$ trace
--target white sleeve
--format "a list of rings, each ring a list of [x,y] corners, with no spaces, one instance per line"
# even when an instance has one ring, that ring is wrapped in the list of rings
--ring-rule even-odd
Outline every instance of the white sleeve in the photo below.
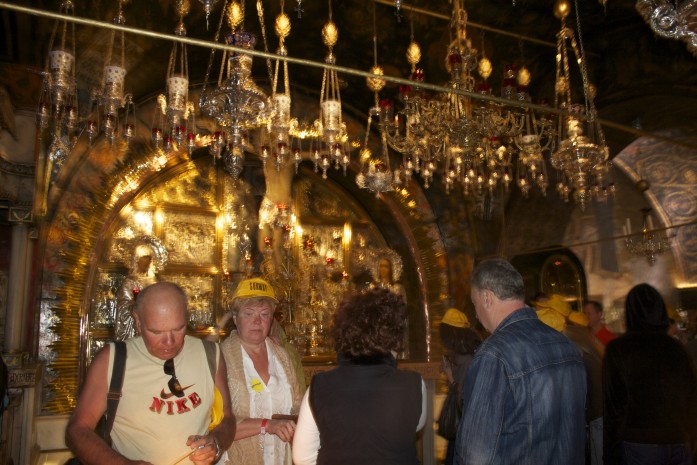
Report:
[[[293,465],[316,465],[318,452],[320,446],[320,435],[311,409],[309,405],[309,396],[310,388],[308,387],[302,400],[299,413],[298,421],[294,435],[292,447]]]
[[[416,430],[417,432],[421,430],[424,426],[426,421],[427,415],[427,391],[425,383],[422,377],[421,382],[422,399],[421,406],[421,413],[418,424]]]

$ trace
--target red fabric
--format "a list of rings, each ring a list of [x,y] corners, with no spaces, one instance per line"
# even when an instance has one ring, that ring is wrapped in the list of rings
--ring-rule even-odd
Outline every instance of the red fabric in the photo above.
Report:
[[[612,340],[617,338],[617,335],[609,330],[608,330],[606,326],[603,326],[602,329],[595,333],[595,337],[604,345],[606,345]]]

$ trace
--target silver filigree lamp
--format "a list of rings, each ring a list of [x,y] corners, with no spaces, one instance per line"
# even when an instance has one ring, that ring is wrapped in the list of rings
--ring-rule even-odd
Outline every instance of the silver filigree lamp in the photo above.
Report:
[[[291,117],[291,107],[292,101],[290,91],[290,83],[287,60],[281,59],[289,54],[284,41],[290,33],[291,29],[290,17],[282,10],[276,18],[274,30],[279,39],[279,44],[277,52],[279,57],[275,62],[272,84],[272,93],[270,101],[271,107],[270,117],[265,125],[261,129],[259,155],[264,165],[272,159],[276,169],[279,170],[290,161],[291,155],[297,171],[299,164],[302,160],[300,147],[293,145],[293,135],[291,131],[297,128],[297,119]]]
[[[633,254],[639,256],[644,256],[651,267],[656,263],[656,256],[661,254],[670,248],[670,237],[663,238],[657,235],[654,227],[650,208],[641,208],[642,216],[642,227],[639,233],[632,233],[631,223],[628,217],[626,223],[623,227],[623,231],[625,236],[625,244],[628,251]]]
[[[384,121],[392,119],[392,114],[386,115],[380,114],[390,110],[379,105],[379,92],[384,88],[386,81],[382,78],[384,71],[377,63],[377,38],[375,16],[375,6],[373,6],[373,42],[374,64],[370,71],[371,76],[366,78],[367,87],[374,93],[374,106],[370,109],[363,148],[360,153],[361,170],[356,177],[356,184],[360,187],[375,193],[378,198],[381,192],[393,191],[393,173],[390,167],[390,163],[385,130],[380,130],[380,156],[374,159],[368,144],[373,117],[380,123],[380,127],[384,127]]]
[[[120,133],[127,143],[134,136],[135,126],[134,103],[131,95],[126,93],[124,84],[127,73],[125,65],[125,32],[112,30],[110,36],[103,69],[103,74],[100,88],[92,90],[92,100],[96,107],[96,118],[88,120],[85,130],[91,143],[101,130],[110,143],[114,142]],[[114,24],[123,26],[125,22],[123,11],[123,0],[119,0],[117,13],[113,20]],[[125,109],[124,121],[120,121],[120,112]]]
[[[595,90],[589,80],[581,41],[577,42],[572,29],[566,26],[565,20],[569,13],[571,6],[569,0],[557,0],[554,7],[554,13],[561,21],[561,29],[557,36],[557,62],[555,91],[555,107],[566,112],[559,115],[557,130],[551,157],[552,166],[560,173],[560,179],[556,187],[563,200],[568,201],[571,193],[576,204],[583,210],[589,205],[592,200],[602,201],[615,192],[615,186],[610,174],[609,150],[598,117],[594,101]],[[579,66],[582,80],[584,104],[573,104],[569,59],[570,50]]]
[[[207,88],[211,67],[210,65],[207,71],[200,100],[200,106],[202,113],[212,118],[218,126],[218,130],[213,134],[209,148],[214,160],[222,159],[226,170],[236,179],[240,176],[244,163],[244,152],[249,147],[248,130],[260,127],[268,120],[271,105],[267,96],[255,83],[251,75],[252,57],[242,51],[226,51],[223,55],[223,70],[216,86]],[[242,20],[232,16],[233,8],[227,9],[224,5],[222,14],[227,15],[232,31],[225,38],[225,43],[245,50],[252,50],[256,42],[255,36],[248,32],[235,30]],[[215,54],[211,51],[211,63]]]
[[[635,7],[657,36],[669,39],[680,40],[686,42],[688,50],[697,57],[697,0],[676,1],[668,0],[638,0]]]
[[[36,118],[38,136],[42,139],[47,135],[50,142],[46,150],[41,151],[37,166],[37,192],[40,192],[36,211],[38,216],[43,216],[46,212],[46,202],[51,179],[56,177],[69,154],[77,138],[78,108],[75,69],[75,27],[73,22],[63,21],[56,21],[51,34]],[[72,0],[62,0],[59,9],[59,14],[74,16],[74,4]]]
[[[187,44],[174,42],[169,60],[166,79],[167,94],[160,94],[157,99],[160,110],[160,125],[152,127],[152,143],[159,148],[163,148],[168,151],[174,148],[186,148],[190,156],[196,147],[195,118],[194,104],[189,101],[189,79]],[[177,0],[175,8],[180,18],[179,23],[175,30],[175,34],[180,37],[186,36],[184,17],[188,14],[190,6],[189,0]]]
[[[64,131],[70,133],[75,129],[78,117],[76,96],[75,59],[75,30],[74,23],[66,21],[57,21],[54,26],[49,43],[49,50],[46,62],[42,91],[37,112],[37,127],[41,130],[47,129],[50,125],[55,135],[60,137]],[[59,8],[59,14],[74,16],[74,3],[70,0],[63,0]]]
[[[346,126],[342,118],[342,109],[338,74],[335,69],[325,68],[323,75],[320,96],[320,102],[319,119],[314,122],[320,138],[312,149],[316,171],[321,168],[323,180],[327,177],[327,171],[333,162],[336,169],[343,168],[344,174],[350,161],[347,145],[347,137]],[[328,51],[325,61],[328,65],[336,65],[336,57],[333,52],[333,48],[338,40],[338,29],[332,20],[331,1],[329,7],[329,18],[322,30],[322,39]]]

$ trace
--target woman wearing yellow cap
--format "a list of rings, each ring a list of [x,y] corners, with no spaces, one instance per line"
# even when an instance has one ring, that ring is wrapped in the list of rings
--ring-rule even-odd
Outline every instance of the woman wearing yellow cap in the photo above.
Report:
[[[257,277],[240,282],[233,297],[232,315],[236,328],[220,346],[228,368],[228,383],[233,411],[238,422],[234,440],[228,452],[231,463],[250,465],[291,465],[290,445],[295,431],[295,422],[291,419],[272,418],[276,415],[292,416],[297,415],[302,394],[290,357],[284,348],[269,337],[277,301],[274,290],[268,282]]]
[[[472,360],[475,350],[481,343],[481,337],[471,328],[466,315],[456,308],[451,308],[446,311],[440,325],[440,337],[445,350],[443,365],[443,370],[449,382],[449,394],[456,397],[458,409],[462,407],[461,391],[467,369]],[[455,437],[444,437],[449,441],[444,465],[450,465],[454,464]]]

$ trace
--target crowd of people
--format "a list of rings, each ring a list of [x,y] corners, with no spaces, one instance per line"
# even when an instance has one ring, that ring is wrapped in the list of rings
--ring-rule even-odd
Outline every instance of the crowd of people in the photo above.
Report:
[[[259,277],[241,281],[234,294],[230,314],[235,327],[221,344],[188,336],[187,298],[180,286],[162,281],[143,288],[132,311],[135,337],[105,346],[93,359],[66,430],[66,442],[80,464],[249,464],[268,465],[419,464],[416,437],[427,421],[428,394],[420,374],[397,367],[396,356],[403,350],[407,308],[403,298],[387,289],[374,287],[346,297],[332,317],[331,334],[337,357],[336,367],[313,376],[307,388],[296,354],[284,347],[274,315],[278,301],[271,285]],[[523,278],[506,259],[488,259],[478,264],[470,275],[471,301],[484,334],[475,331],[465,313],[452,307],[443,315],[439,330],[444,349],[443,371],[457,406],[457,417],[444,464],[692,465],[697,457],[697,380],[693,361],[681,342],[667,334],[670,323],[665,303],[657,290],[645,283],[632,288],[626,299],[626,334],[616,336],[603,323],[601,303],[589,301],[578,311],[558,295],[542,296],[526,304]],[[121,345],[125,343],[125,367],[120,361]],[[105,413],[109,413],[105,427],[99,428]],[[122,373],[122,385],[113,382]]]

